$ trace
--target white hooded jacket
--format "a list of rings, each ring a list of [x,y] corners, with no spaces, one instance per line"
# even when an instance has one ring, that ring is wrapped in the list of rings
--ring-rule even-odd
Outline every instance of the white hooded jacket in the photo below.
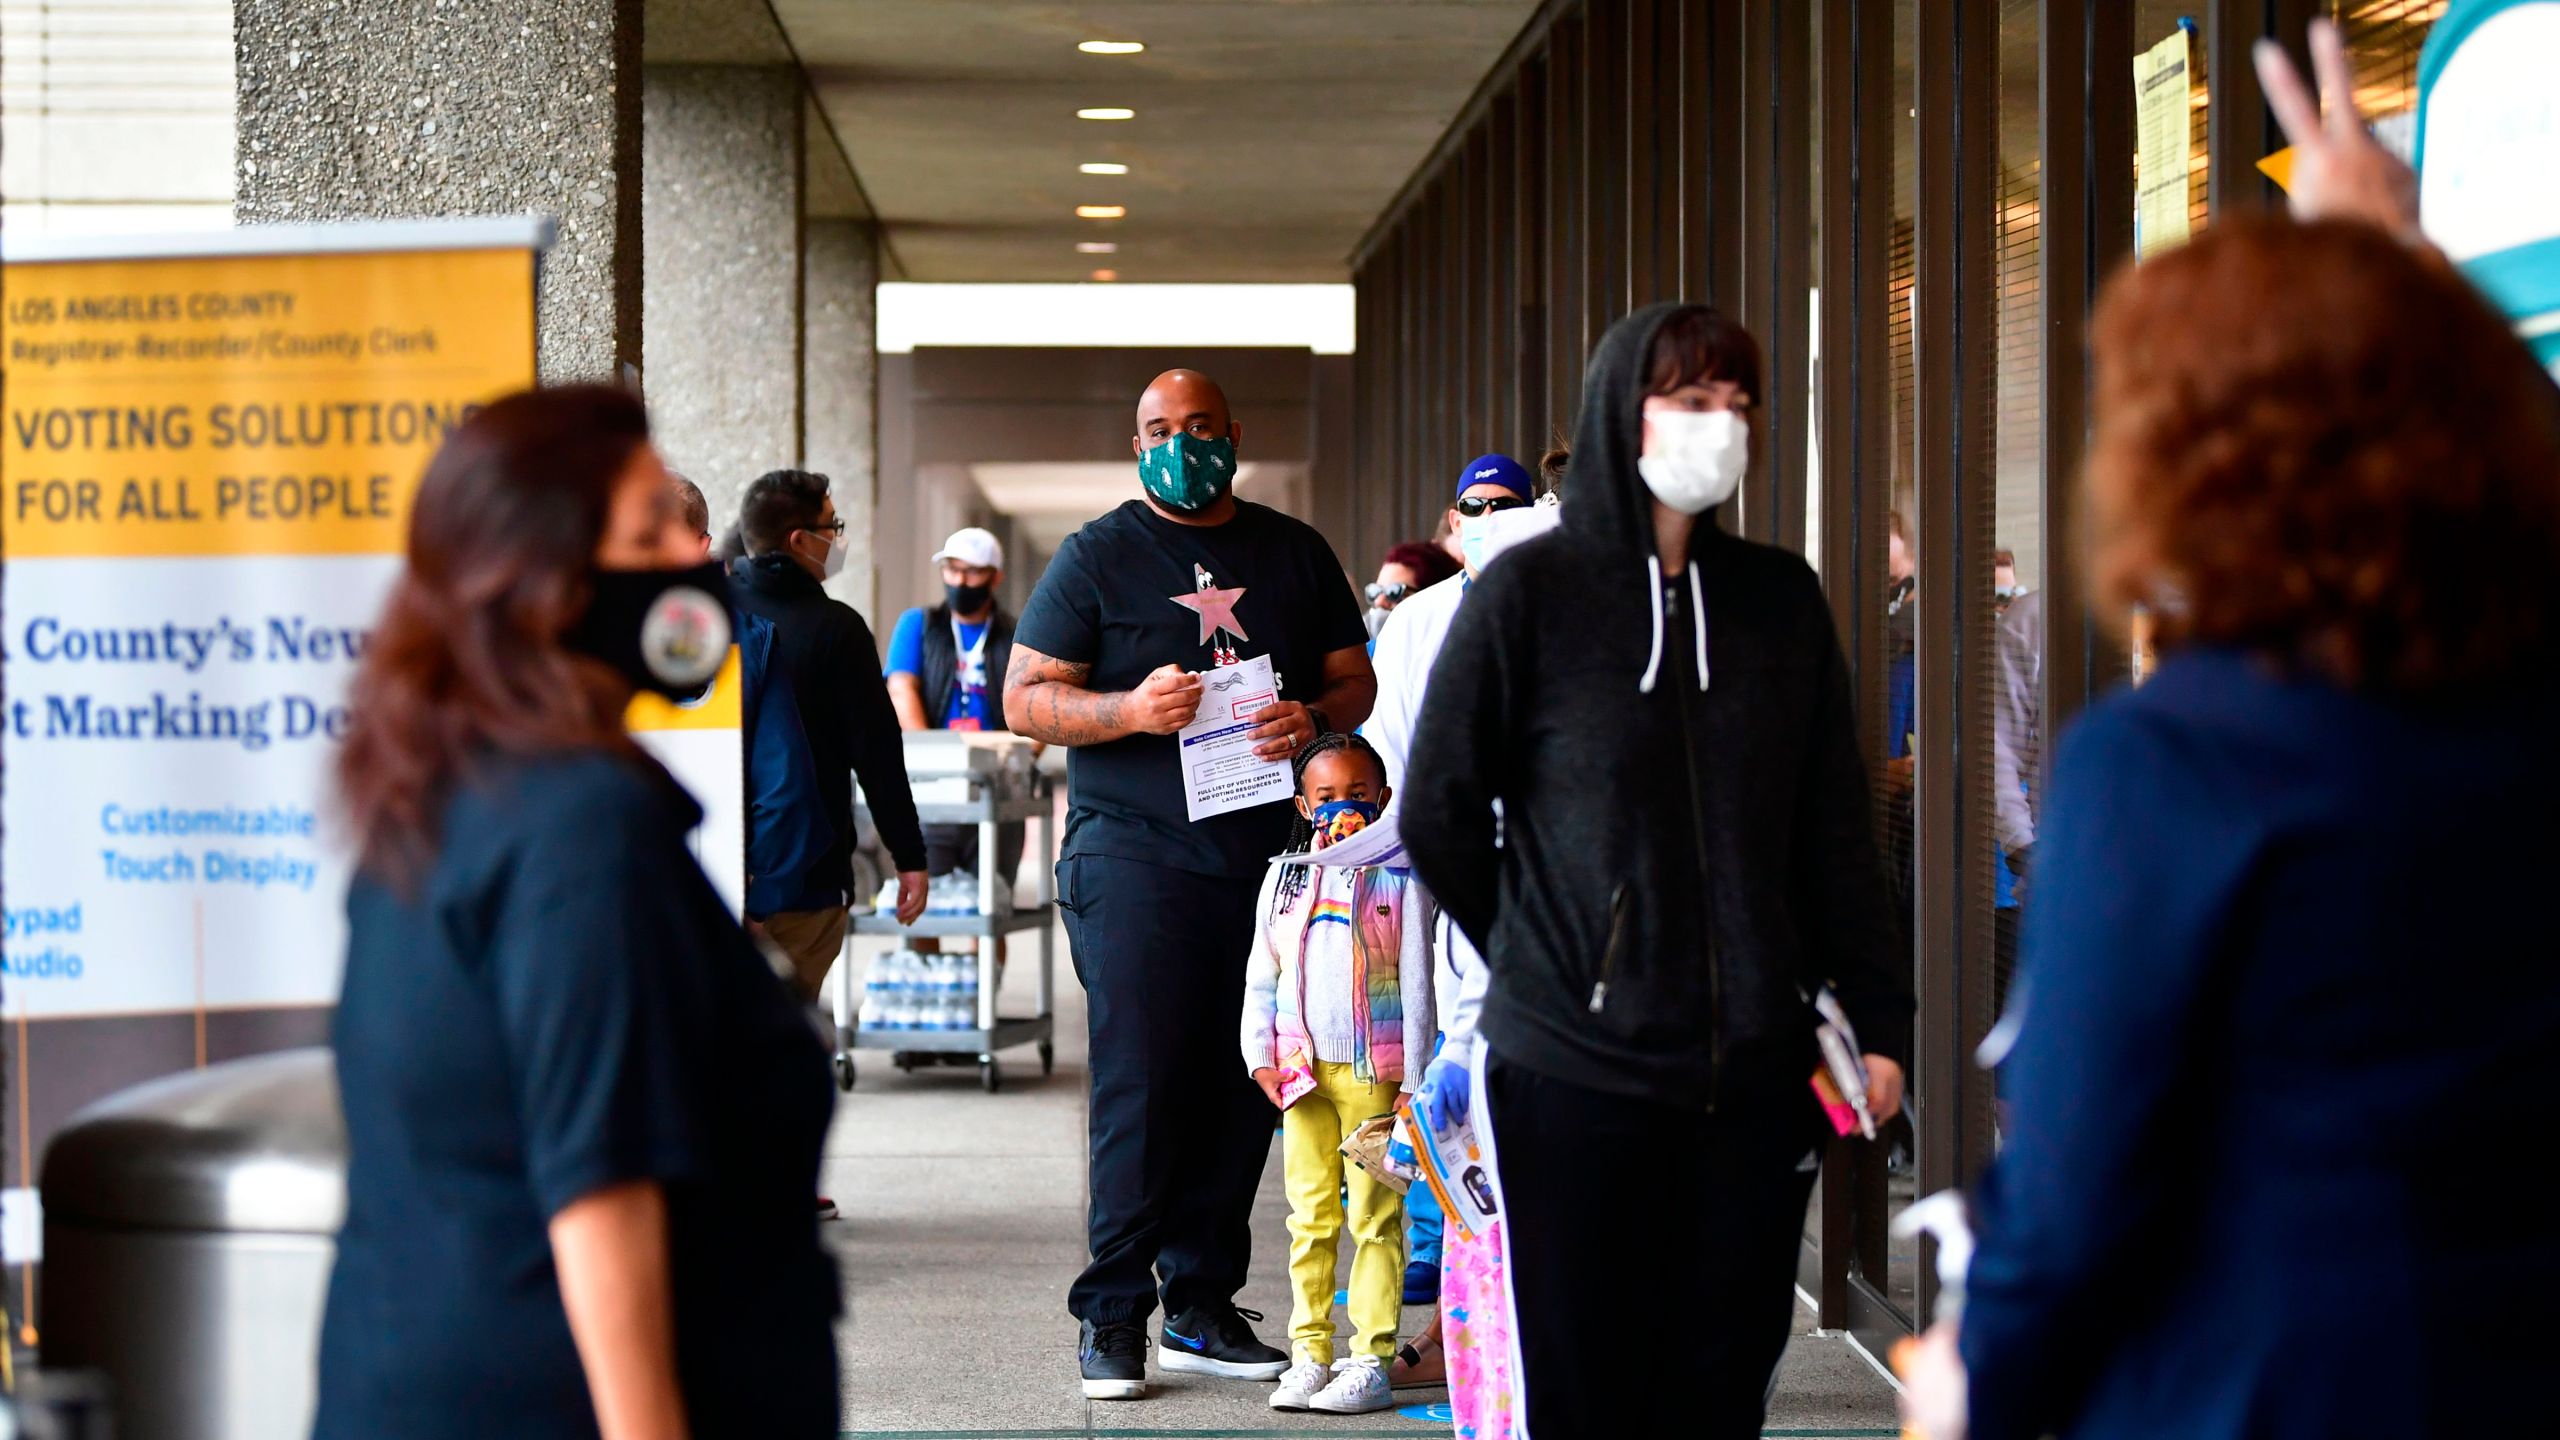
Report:
[[[1400,793],[1427,682],[1469,586],[1470,577],[1463,573],[1410,595],[1392,611],[1379,635],[1373,662],[1378,681],[1377,700],[1361,733],[1384,758],[1390,790]],[[1435,992],[1441,999],[1441,1029],[1453,1039],[1473,1034],[1476,1005],[1484,993],[1483,968],[1476,950],[1462,933],[1442,914],[1437,921]],[[1548,503],[1495,513],[1482,564],[1489,568],[1507,549],[1554,528],[1561,519],[1560,507]]]

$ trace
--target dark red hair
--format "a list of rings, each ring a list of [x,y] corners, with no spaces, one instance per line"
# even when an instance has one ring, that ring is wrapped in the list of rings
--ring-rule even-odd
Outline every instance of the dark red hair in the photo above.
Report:
[[[1400,565],[1415,574],[1415,590],[1426,588],[1456,575],[1460,565],[1442,547],[1421,541],[1409,541],[1392,546],[1383,558],[1383,564]]]
[[[650,434],[642,403],[623,390],[600,384],[517,392],[481,410],[450,435],[429,464],[412,506],[406,560],[351,686],[351,728],[338,762],[337,793],[367,872],[405,886],[432,864],[443,806],[467,771],[494,756],[594,747],[639,756],[621,721],[631,688],[607,666],[564,649],[559,637],[582,615],[591,595],[587,579],[617,483]]]

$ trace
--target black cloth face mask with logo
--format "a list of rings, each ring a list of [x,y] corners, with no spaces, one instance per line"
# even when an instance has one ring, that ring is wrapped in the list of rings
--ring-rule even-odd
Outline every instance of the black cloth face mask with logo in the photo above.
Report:
[[[597,570],[590,573],[591,600],[585,615],[562,636],[564,646],[610,665],[636,687],[681,702],[701,697],[726,660],[734,633],[727,576],[715,562],[691,567],[642,570]]]

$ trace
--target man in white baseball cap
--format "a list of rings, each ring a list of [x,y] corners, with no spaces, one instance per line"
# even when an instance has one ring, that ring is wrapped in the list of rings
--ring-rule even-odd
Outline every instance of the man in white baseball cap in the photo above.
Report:
[[[990,531],[979,527],[967,527],[954,532],[947,538],[943,548],[932,557],[935,561],[954,562],[965,567],[984,569],[995,573],[995,578],[1000,578],[1003,562],[1002,542]]]
[[[989,678],[1004,674],[1013,644],[1014,620],[996,603],[995,592],[1003,579],[1004,551],[1000,539],[985,528],[969,527],[954,531],[932,558],[939,563],[945,598],[938,606],[908,608],[899,618],[888,643],[884,677],[903,730],[1001,731],[1007,728],[1001,693]],[[938,876],[957,869],[975,870],[979,862],[976,826],[926,826],[928,873]],[[1021,825],[1002,828],[997,871],[1010,882],[1019,864],[1023,842]]]

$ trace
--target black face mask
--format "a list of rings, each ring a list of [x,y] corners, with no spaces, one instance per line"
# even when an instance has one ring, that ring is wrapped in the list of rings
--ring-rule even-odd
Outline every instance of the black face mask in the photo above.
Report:
[[[977,614],[984,610],[992,598],[992,587],[984,585],[951,584],[946,582],[946,602],[953,614],[963,616]]]
[[[635,686],[681,702],[697,698],[706,690],[726,660],[733,636],[727,577],[714,562],[691,567],[632,571],[598,570],[590,573],[591,600],[586,614],[563,635],[564,646],[610,665]]]

